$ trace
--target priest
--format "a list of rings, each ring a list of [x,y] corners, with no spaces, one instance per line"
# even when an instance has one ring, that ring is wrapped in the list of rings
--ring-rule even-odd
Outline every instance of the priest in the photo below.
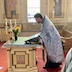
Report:
[[[42,26],[40,34],[40,38],[42,39],[44,48],[46,49],[47,59],[47,61],[44,67],[43,66],[44,69],[49,68],[59,68],[59,64],[60,66],[63,60],[64,60],[64,56],[62,44],[59,32],[57,30],[54,25],[47,16],[46,14],[44,17],[39,13],[36,13],[34,16],[35,19],[37,23],[43,24],[42,25]]]

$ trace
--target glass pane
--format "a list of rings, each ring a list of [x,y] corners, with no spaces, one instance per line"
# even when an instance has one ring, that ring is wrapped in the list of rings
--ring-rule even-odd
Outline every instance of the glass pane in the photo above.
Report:
[[[35,22],[34,16],[36,13],[40,13],[40,0],[27,0],[27,14],[28,22]]]

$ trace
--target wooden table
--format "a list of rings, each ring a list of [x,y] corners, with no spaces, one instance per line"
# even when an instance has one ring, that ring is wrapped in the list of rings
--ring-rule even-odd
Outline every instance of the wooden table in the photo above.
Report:
[[[13,43],[10,43],[10,41],[7,41],[7,42],[3,44],[2,48],[6,48],[7,49],[7,53],[8,65],[8,72],[38,72],[36,64],[36,49],[38,45],[39,44],[30,45],[32,44],[26,44],[23,42],[29,38],[27,37],[18,37],[18,40]]]

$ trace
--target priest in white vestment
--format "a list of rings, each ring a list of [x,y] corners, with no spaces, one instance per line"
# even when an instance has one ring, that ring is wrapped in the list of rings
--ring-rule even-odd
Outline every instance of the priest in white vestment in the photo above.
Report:
[[[41,29],[40,36],[44,44],[44,46],[46,50],[47,57],[47,61],[44,67],[43,66],[44,69],[49,68],[58,68],[60,64],[61,64],[64,59],[63,47],[62,44],[60,35],[54,25],[46,15],[44,17],[39,13],[38,13],[34,15],[34,17],[37,23],[42,23],[42,28]]]

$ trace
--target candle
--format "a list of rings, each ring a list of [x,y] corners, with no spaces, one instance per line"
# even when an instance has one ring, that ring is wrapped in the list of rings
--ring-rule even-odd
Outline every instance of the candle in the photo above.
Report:
[[[12,32],[12,23],[10,19],[10,26]]]
[[[7,18],[5,19],[6,21],[7,23]]]
[[[10,19],[10,24],[12,24],[11,20]]]
[[[6,27],[5,25],[6,32],[6,36],[8,33],[8,29],[7,22],[7,18],[5,19],[6,23],[5,21]]]
[[[4,20],[6,20],[5,24],[6,24],[7,27],[7,18]]]
[[[6,26],[6,36],[8,33],[8,26]]]
[[[55,11],[53,11],[53,19],[54,17]]]
[[[16,23],[16,18],[15,21],[15,26],[17,26]]]

